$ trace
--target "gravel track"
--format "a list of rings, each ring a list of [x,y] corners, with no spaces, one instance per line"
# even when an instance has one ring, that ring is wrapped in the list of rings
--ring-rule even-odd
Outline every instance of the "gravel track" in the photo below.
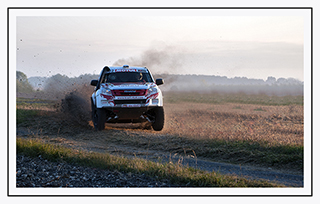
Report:
[[[102,187],[175,187],[167,182],[160,182],[153,178],[141,174],[125,173],[117,171],[104,170],[63,163],[51,162],[44,159],[40,156],[36,158],[32,158],[21,155],[16,156],[17,161],[16,174],[16,186],[20,187],[91,187],[95,188]]]

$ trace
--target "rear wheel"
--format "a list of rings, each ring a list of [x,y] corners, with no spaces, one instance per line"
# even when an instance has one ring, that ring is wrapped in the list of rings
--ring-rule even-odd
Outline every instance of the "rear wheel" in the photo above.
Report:
[[[163,107],[159,107],[155,109],[154,110],[154,117],[155,119],[153,123],[152,124],[152,128],[156,131],[161,131],[163,129],[164,125],[164,111]]]
[[[106,117],[106,110],[102,108],[96,108],[94,104],[92,102],[92,119],[94,126],[95,129],[99,131],[103,130],[105,129]]]
[[[96,113],[94,112],[96,112],[94,103],[93,102],[91,98],[91,110],[92,114],[91,112],[91,118],[94,124],[94,118]]]

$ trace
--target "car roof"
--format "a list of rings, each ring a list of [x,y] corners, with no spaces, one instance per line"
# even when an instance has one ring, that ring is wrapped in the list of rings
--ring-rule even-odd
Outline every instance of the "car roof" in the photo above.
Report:
[[[134,66],[132,67],[128,65],[125,65],[121,66],[117,66],[107,67],[110,68],[105,71],[108,72],[142,72],[140,71],[145,72],[149,72],[149,70],[145,67],[138,67]]]

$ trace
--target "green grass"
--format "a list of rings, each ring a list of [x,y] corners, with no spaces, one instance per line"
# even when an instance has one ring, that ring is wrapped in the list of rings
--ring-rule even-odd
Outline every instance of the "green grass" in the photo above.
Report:
[[[17,154],[22,154],[33,157],[36,157],[40,155],[45,159],[52,161],[62,161],[96,168],[112,170],[117,170],[123,172],[130,172],[140,174],[144,174],[162,180],[168,180],[174,185],[194,187],[280,187],[281,185],[262,180],[249,180],[242,177],[231,175],[223,175],[216,172],[206,172],[188,167],[184,167],[179,164],[167,163],[158,163],[136,158],[134,159],[129,159],[104,153],[98,153],[79,151],[59,146],[44,143],[39,140],[17,138]]]
[[[159,150],[169,152],[173,154],[177,153],[181,155],[193,155],[202,158],[206,158],[213,161],[230,163],[235,164],[249,165],[265,167],[271,167],[275,169],[280,169],[284,170],[289,169],[297,171],[301,171],[303,168],[303,154],[304,150],[303,146],[299,145],[270,144],[270,142],[262,141],[238,140],[207,139],[191,138],[175,135],[165,137],[165,143],[163,138],[153,138],[150,142],[150,138],[145,136],[137,136],[133,137],[116,135],[110,135],[106,142],[116,143],[139,147],[157,151]]]
[[[259,94],[251,95],[239,93],[231,94],[227,93],[223,94],[215,93],[207,93],[185,92],[164,92],[164,103],[177,103],[186,102],[205,103],[213,104],[234,103],[247,104],[270,105],[303,105],[303,96],[270,96],[263,94]]]
[[[209,140],[207,141],[203,141],[203,144],[198,144],[194,149],[198,156],[209,158],[214,160],[223,161],[227,161],[231,163],[240,164],[258,165],[266,167],[273,167],[277,169],[303,170],[303,153],[304,149],[303,146],[297,145],[279,145],[275,144],[271,145],[267,143],[263,144],[262,142],[246,141],[245,140],[241,141]]]
[[[19,124],[25,122],[26,122],[31,118],[38,116],[42,113],[41,112],[40,110],[28,109],[16,109],[16,120],[17,124]]]
[[[254,111],[261,111],[265,112],[265,110],[261,108],[256,108],[258,109],[254,109]]]
[[[22,98],[20,97],[16,99],[16,106],[19,108],[37,109],[46,108],[50,108],[54,107],[57,103],[57,101],[53,100],[48,100],[32,98]]]

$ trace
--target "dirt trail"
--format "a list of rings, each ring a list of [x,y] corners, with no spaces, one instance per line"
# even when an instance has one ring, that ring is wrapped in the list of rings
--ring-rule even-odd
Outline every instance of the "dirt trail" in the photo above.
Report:
[[[303,175],[296,172],[287,173],[266,168],[248,166],[234,165],[225,163],[209,161],[209,160],[197,157],[193,153],[177,154],[173,148],[171,151],[165,150],[162,151],[154,147],[151,147],[153,138],[161,138],[164,143],[170,138],[170,134],[153,133],[155,132],[144,130],[114,128],[110,127],[103,131],[99,132],[92,130],[82,130],[81,133],[76,133],[75,135],[65,134],[53,134],[48,131],[40,129],[30,129],[23,127],[17,127],[17,137],[31,137],[40,138],[44,141],[50,143],[62,145],[76,149],[97,152],[106,152],[112,154],[131,158],[136,157],[158,162],[178,162],[184,165],[208,171],[216,171],[225,174],[234,174],[243,176],[254,179],[264,179],[290,186],[299,187],[303,187]],[[150,138],[150,143],[147,142],[143,145],[137,145],[125,140],[131,137],[146,137]]]

